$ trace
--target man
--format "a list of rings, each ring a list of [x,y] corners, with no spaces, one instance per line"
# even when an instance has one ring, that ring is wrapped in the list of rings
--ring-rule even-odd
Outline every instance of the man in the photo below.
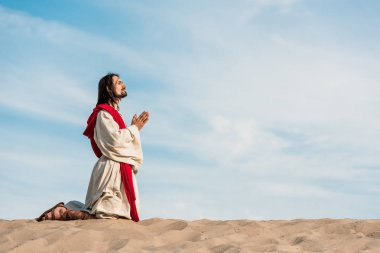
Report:
[[[75,201],[70,201],[65,205],[61,202],[43,213],[37,220],[65,220],[99,218],[124,218],[139,221],[139,199],[137,183],[135,176],[139,169],[143,161],[143,157],[139,132],[144,126],[149,118],[149,113],[145,111],[138,116],[135,114],[132,119],[131,126],[127,128],[121,115],[118,111],[120,101],[127,96],[126,87],[118,74],[110,73],[99,80],[97,104],[87,122],[87,127],[83,134],[91,140],[91,145],[95,154],[99,159],[93,169],[87,192],[85,204]]]

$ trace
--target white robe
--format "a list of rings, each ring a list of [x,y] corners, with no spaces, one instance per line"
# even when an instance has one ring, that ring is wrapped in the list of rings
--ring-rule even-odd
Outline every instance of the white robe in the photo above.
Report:
[[[84,205],[76,201],[72,201],[64,205],[68,208],[76,210],[84,210],[96,215],[97,218],[116,218],[120,217],[124,218],[131,219],[130,212],[130,205],[124,191],[124,187],[121,180],[120,167],[120,162],[122,162],[130,164],[134,173],[132,173],[134,189],[136,197],[136,207],[139,214],[139,196],[137,182],[135,176],[139,169],[143,161],[143,157],[139,131],[137,127],[133,125],[125,129],[119,129],[118,123],[114,121],[112,116],[106,110],[101,110],[98,114],[95,127],[94,135],[94,139],[96,143],[103,155],[98,160],[93,169],[86,196],[86,201]]]

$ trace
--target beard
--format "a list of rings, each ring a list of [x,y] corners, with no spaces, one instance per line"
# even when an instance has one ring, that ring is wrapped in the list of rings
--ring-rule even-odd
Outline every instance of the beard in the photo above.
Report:
[[[127,95],[128,95],[126,91],[125,90],[121,92],[121,94],[116,96],[116,98],[121,99],[127,97]]]

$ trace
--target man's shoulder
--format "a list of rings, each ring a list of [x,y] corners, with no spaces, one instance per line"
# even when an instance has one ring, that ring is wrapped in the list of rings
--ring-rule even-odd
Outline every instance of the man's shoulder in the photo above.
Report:
[[[98,114],[97,116],[98,118],[101,117],[107,116],[111,116],[111,115],[107,110],[103,109],[101,109]]]
[[[112,117],[111,113],[104,109],[103,109],[101,110],[100,110],[97,117],[99,118],[100,117],[102,118],[113,119],[113,115]],[[122,117],[123,117],[121,113],[119,111],[118,114]]]

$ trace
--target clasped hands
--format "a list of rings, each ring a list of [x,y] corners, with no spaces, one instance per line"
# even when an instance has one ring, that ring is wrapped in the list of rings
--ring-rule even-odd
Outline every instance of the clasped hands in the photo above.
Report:
[[[134,114],[134,115],[132,119],[131,125],[135,125],[137,126],[139,130],[141,130],[149,119],[149,112],[143,111],[137,118],[137,114]]]

